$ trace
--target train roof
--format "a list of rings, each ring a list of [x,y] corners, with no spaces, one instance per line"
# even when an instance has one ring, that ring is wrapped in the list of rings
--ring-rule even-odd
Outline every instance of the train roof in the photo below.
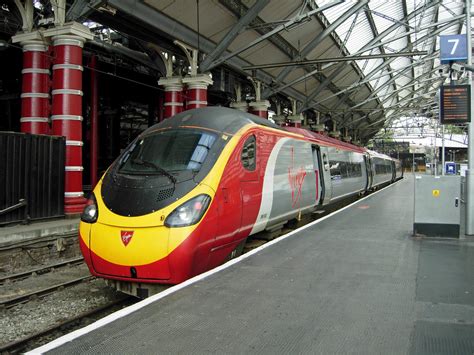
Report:
[[[382,159],[393,160],[397,160],[389,156],[372,150],[365,148],[366,152],[372,157],[377,157]]]
[[[151,127],[143,133],[145,134],[156,129],[171,128],[176,128],[185,126],[206,128],[230,134],[235,134],[244,126],[250,124],[255,124],[279,130],[300,135],[318,144],[361,153],[366,153],[366,149],[343,141],[301,128],[289,127],[283,128],[266,119],[238,110],[225,107],[219,107],[213,106],[184,111]]]
[[[190,126],[201,127],[231,134],[235,134],[244,126],[252,123],[281,130],[279,126],[266,119],[238,110],[224,107],[217,107],[207,107],[190,110],[185,111],[161,122],[149,128],[149,129],[145,132],[163,128],[176,128],[184,126]]]
[[[302,135],[314,141],[319,144],[326,146],[330,146],[341,149],[354,151],[361,153],[365,153],[366,149],[362,147],[357,146],[350,143],[344,142],[337,139],[326,136],[322,134],[307,130],[307,129],[292,127],[285,127],[285,130],[294,133]]]

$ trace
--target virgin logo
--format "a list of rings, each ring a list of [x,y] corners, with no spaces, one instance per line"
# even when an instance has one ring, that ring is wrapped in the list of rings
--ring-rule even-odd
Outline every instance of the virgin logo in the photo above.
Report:
[[[135,231],[121,231],[121,239],[125,247],[126,246],[127,246],[131,240],[133,236],[134,232]]]
[[[304,180],[306,176],[306,172],[303,167],[296,169],[294,167],[294,147],[291,147],[291,167],[288,167],[288,180],[290,185],[291,191],[292,204],[292,208],[295,208],[299,203],[299,201],[302,196],[302,187]]]

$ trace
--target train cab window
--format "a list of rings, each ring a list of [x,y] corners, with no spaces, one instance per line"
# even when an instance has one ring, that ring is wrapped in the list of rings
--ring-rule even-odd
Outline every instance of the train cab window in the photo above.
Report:
[[[215,134],[195,129],[170,129],[151,133],[136,141],[129,151],[124,154],[119,167],[119,172],[126,174],[153,174],[162,175],[163,171],[168,172],[180,173],[188,171],[199,171],[203,165],[207,157],[210,150],[217,138]]]
[[[244,144],[242,151],[241,158],[243,167],[247,170],[252,171],[254,171],[256,167],[256,139],[253,135],[248,138]]]

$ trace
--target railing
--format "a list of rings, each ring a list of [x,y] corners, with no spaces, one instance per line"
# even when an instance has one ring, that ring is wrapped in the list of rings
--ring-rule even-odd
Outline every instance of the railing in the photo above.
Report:
[[[60,137],[9,132],[0,132],[0,225],[5,224],[64,216],[64,177],[65,155],[65,139]]]

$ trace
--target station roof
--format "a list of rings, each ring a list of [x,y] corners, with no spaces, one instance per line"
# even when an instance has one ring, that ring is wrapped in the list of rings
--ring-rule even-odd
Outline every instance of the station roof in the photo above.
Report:
[[[199,64],[201,73],[223,66],[263,83],[262,99],[277,101],[278,94],[298,100],[297,113],[310,108],[337,122],[337,129],[346,128],[355,132],[362,141],[366,141],[397,118],[415,112],[435,112],[437,108],[435,97],[438,87],[447,79],[445,65],[441,65],[439,59],[439,35],[466,33],[466,16],[465,1],[453,0],[399,0],[395,1],[375,0],[346,1],[340,0],[189,0],[185,1],[167,0],[118,0],[96,1],[75,0],[68,2],[67,19],[81,21],[92,19],[119,32],[169,51],[175,39],[197,49],[204,54]],[[177,53],[182,49],[175,46]]]

